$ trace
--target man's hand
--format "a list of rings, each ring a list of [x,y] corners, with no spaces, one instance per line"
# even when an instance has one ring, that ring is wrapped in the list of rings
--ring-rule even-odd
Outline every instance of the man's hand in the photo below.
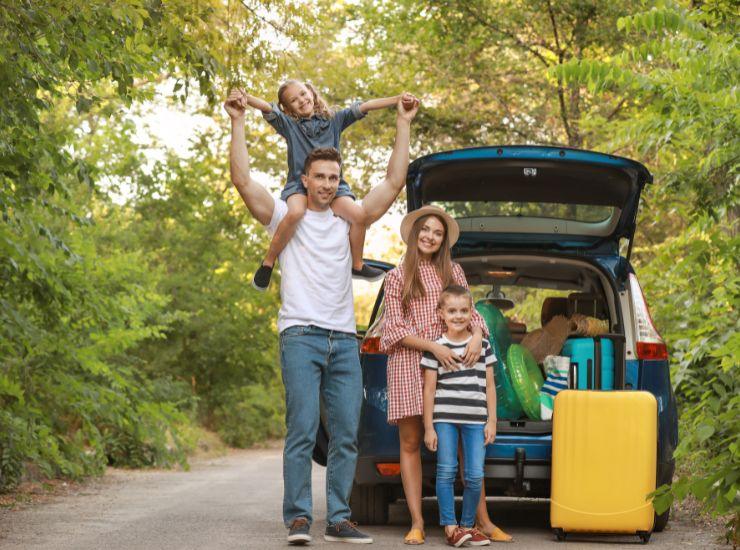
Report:
[[[420,103],[419,99],[412,94],[404,92],[400,97],[397,103],[397,110],[398,114],[397,119],[402,120],[409,122],[415,117],[418,111]]]
[[[424,440],[426,447],[431,451],[437,451],[437,446],[438,438],[436,432],[433,427],[431,428],[425,429]]]
[[[246,108],[248,104],[246,93],[240,89],[236,89],[231,91],[227,99],[224,104],[224,107],[232,120],[238,119],[244,117]]]

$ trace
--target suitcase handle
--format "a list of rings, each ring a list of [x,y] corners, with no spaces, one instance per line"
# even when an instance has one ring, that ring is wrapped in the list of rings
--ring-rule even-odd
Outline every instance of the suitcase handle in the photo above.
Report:
[[[602,367],[601,362],[601,342],[598,338],[594,338],[594,389],[600,390],[604,388],[602,388],[601,371]]]
[[[569,369],[569,378],[568,385],[569,389],[577,389],[577,370],[578,362],[571,362]]]

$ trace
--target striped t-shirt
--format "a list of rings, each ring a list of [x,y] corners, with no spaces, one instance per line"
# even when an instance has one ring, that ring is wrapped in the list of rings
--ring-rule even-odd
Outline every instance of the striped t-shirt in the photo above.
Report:
[[[451,371],[440,365],[438,361],[432,353],[424,352],[421,362],[421,368],[436,370],[438,374],[433,413],[433,422],[441,422],[475,424],[485,424],[488,418],[486,394],[486,368],[491,368],[497,360],[488,340],[483,339],[480,359],[471,367],[463,367],[456,371]],[[470,338],[462,342],[452,342],[443,335],[436,342],[449,348],[459,356],[463,355]]]

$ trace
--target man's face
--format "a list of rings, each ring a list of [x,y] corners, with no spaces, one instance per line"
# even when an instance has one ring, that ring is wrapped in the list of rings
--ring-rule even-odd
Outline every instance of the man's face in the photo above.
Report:
[[[335,196],[340,180],[340,166],[336,161],[330,160],[315,160],[310,166],[307,174],[301,176],[303,183],[307,190],[308,196],[308,206],[313,209],[320,210],[325,210],[329,207]]]

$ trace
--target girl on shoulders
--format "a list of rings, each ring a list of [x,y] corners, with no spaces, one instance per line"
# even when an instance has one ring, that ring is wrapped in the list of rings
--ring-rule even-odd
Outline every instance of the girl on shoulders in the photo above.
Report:
[[[363,117],[370,111],[394,106],[401,98],[404,109],[409,111],[418,107],[418,99],[408,94],[353,103],[350,107],[336,111],[332,110],[311,83],[290,79],[283,83],[277,91],[278,102],[272,104],[239,90],[231,93],[244,107],[250,106],[261,111],[265,119],[287,142],[288,176],[280,198],[287,202],[288,212],[274,234],[268,251],[253,279],[252,284],[257,290],[263,291],[268,287],[275,261],[292,236],[307,207],[306,190],[301,181],[305,161],[309,153],[316,148],[332,147],[339,150],[341,133],[352,124]],[[361,205],[355,202],[355,197],[346,181],[342,178],[331,206],[335,214],[350,223],[350,239],[353,275],[370,280],[377,280],[383,276],[383,271],[364,264],[362,258],[368,215]]]

